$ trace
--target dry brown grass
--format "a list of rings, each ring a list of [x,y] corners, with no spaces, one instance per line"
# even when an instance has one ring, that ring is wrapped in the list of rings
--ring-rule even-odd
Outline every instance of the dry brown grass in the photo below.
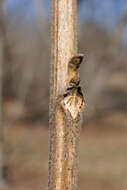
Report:
[[[84,128],[82,132],[81,138],[80,149],[80,164],[79,187],[80,190],[127,190],[127,167],[126,163],[127,155],[127,122],[126,115],[121,114],[117,114],[107,118],[105,121],[92,122],[88,124]],[[6,155],[6,164],[8,171],[8,186],[5,190],[38,190],[47,189],[48,167],[48,130],[42,126],[33,126],[32,124],[24,123],[15,123],[5,128]]]

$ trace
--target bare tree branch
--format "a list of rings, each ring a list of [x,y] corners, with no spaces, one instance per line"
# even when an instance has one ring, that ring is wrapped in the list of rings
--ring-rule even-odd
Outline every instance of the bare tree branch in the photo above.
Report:
[[[77,44],[76,39],[76,0],[59,0],[52,0],[52,40],[51,53],[52,57],[51,62],[51,77],[50,112],[50,147],[49,170],[49,181],[48,190],[75,190],[77,186],[77,168],[78,146],[78,141],[79,143],[81,113],[84,106],[84,102],[82,93],[80,87],[78,86],[80,81],[77,70],[82,60],[83,56],[81,55],[77,55],[76,48]]]

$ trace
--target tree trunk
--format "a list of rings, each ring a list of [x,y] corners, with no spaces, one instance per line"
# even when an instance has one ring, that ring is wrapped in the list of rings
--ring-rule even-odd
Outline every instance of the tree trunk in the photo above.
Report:
[[[49,165],[49,179],[48,190],[76,190],[77,184],[77,169],[78,147],[80,132],[81,125],[80,123],[81,119],[82,111],[84,107],[84,101],[80,86],[79,85],[80,80],[78,75],[77,70],[83,58],[81,54],[77,55],[77,50],[76,27],[76,0],[52,0],[52,9],[51,36],[52,40],[51,51],[51,76],[50,83],[51,87],[50,96],[50,114],[49,118],[50,134],[50,142]]]
[[[0,3],[0,189],[2,189],[4,185],[3,170],[3,134],[4,136],[3,131],[3,100],[2,96],[3,82],[3,70],[4,54],[4,41],[3,37],[2,24],[2,15],[1,17],[2,7]]]

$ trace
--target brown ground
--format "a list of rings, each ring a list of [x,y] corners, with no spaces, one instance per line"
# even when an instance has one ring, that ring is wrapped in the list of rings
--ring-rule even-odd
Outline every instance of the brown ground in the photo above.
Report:
[[[79,190],[127,190],[127,166],[126,162],[127,158],[127,119],[125,114],[116,114],[109,117],[104,121],[96,121],[90,123],[86,125],[82,131],[80,147],[80,159]],[[5,137],[6,163],[8,174],[7,172],[8,185],[6,190],[47,190],[47,180],[48,176],[47,172],[48,166],[48,130],[43,126],[36,125],[36,126],[26,123],[16,122],[12,124],[5,127]]]

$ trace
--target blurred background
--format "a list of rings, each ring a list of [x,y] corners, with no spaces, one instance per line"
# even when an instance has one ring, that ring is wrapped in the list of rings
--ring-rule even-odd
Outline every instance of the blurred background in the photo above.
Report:
[[[48,169],[48,109],[49,95],[50,41],[50,0],[1,0],[0,3],[0,184],[3,189],[10,190],[35,190],[47,189]],[[80,160],[79,189],[82,190],[127,190],[127,166],[126,162],[127,158],[127,0],[78,0],[78,45],[79,53],[85,53],[85,58],[80,71],[83,89],[87,105],[85,109],[83,127],[80,146]]]

